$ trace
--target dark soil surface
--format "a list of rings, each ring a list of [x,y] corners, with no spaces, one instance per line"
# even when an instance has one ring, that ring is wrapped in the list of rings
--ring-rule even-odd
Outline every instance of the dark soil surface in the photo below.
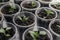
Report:
[[[56,14],[55,15],[53,11],[52,10],[53,14],[51,13],[48,17],[46,11],[44,9],[40,9],[42,10],[38,13],[38,16],[42,18],[47,17],[44,19],[50,19],[54,18]]]
[[[53,23],[51,27],[54,32],[60,35],[60,27],[57,26],[58,24],[60,26],[60,22],[56,21],[54,24]]]
[[[17,13],[19,10],[19,9],[16,5],[16,10],[15,8],[13,12],[9,12],[11,7],[8,5],[4,7],[3,7],[1,11],[3,14],[8,14],[9,15]]]

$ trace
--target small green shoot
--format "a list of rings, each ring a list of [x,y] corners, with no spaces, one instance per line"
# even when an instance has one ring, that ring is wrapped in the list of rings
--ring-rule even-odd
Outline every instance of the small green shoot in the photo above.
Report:
[[[16,8],[14,1],[15,0],[10,0],[9,6],[10,4],[9,12],[12,12],[13,13]]]
[[[38,40],[36,39],[39,35],[38,36],[38,32],[33,31],[29,31],[30,35],[32,36],[33,40]]]
[[[47,16],[50,16],[51,12],[51,10],[47,9],[45,9],[45,10],[47,14]]]
[[[22,22],[26,22],[29,18],[30,17],[22,16],[24,17],[17,16]]]
[[[31,3],[32,7],[35,7],[36,6],[35,2],[32,1]]]
[[[6,27],[8,28],[2,28],[0,29],[0,33],[1,33],[6,36],[9,37],[10,35],[11,34],[6,34],[6,30],[7,31],[11,29],[11,27]]]
[[[58,25],[56,26],[60,28],[60,25]]]
[[[55,7],[59,9],[60,9],[60,3],[56,3],[58,4],[54,4]]]
[[[9,12],[12,12],[13,13],[16,8],[15,9],[12,5],[9,10]]]
[[[44,31],[39,31],[41,32],[35,31],[29,31],[30,35],[32,36],[33,40],[37,40],[37,37],[39,37],[39,35],[44,35],[48,34]]]

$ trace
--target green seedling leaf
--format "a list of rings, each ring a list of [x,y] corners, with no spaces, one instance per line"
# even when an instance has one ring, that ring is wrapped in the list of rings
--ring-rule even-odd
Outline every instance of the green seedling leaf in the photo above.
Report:
[[[30,18],[25,16],[23,17],[24,21],[25,21],[29,19]]]
[[[48,34],[44,31],[40,31],[39,34],[41,35],[45,35]]]
[[[29,18],[30,17],[22,16],[24,17],[16,16],[23,22],[24,22],[28,20]]]
[[[32,1],[32,5],[31,3],[32,7],[34,7],[36,6],[35,2]]]
[[[47,16],[50,16],[51,12],[51,10],[47,9],[45,9],[45,10],[47,14]]]
[[[11,35],[9,34],[5,34],[5,36],[9,37]]]
[[[0,33],[5,33],[5,31],[2,27],[0,30]]]
[[[38,33],[38,32],[33,31],[29,31],[30,34],[34,40],[36,40],[36,36],[37,38],[39,34]]]
[[[19,18],[21,20],[23,19],[19,16],[16,17]]]
[[[58,25],[56,26],[60,28],[60,25]]]
[[[60,3],[55,3],[57,4],[53,4],[56,8],[60,8]]]
[[[7,27],[6,30],[8,30],[12,29],[12,27]]]
[[[6,30],[7,31],[11,29],[11,27],[6,27],[8,28],[2,28],[0,29],[0,33],[3,33],[3,35],[8,37],[9,35],[10,37],[10,34],[6,34]]]

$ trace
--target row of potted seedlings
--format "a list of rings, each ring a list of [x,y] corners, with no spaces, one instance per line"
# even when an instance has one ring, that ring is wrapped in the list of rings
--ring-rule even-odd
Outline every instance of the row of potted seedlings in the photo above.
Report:
[[[23,27],[23,28],[31,27],[26,30],[25,30],[25,32],[23,33],[22,40],[53,40],[52,34],[58,37],[56,37],[56,40],[60,40],[60,35],[59,34],[60,34],[60,22],[57,20],[54,19],[57,18],[57,12],[56,11],[59,10],[59,7],[60,7],[59,4],[57,4],[55,5],[55,4],[53,5],[52,4],[48,5],[51,6],[49,9],[48,7],[40,7],[41,6],[40,3],[38,1],[24,1],[21,3],[21,7],[17,4],[14,3],[14,1],[9,2],[9,4],[6,4],[1,7],[0,12],[1,14],[0,20],[3,20],[0,22],[1,23],[1,28],[0,28],[0,38],[1,40],[19,40],[19,38],[16,38],[16,37],[18,33],[16,32],[18,31],[16,26],[18,26],[18,27]],[[35,24],[35,20],[36,20],[37,17],[37,20],[39,19],[39,20],[42,20],[47,22],[47,21],[51,21],[51,23],[49,24],[49,30],[51,31],[51,33],[46,29],[42,27],[36,26],[38,27],[38,31],[33,31],[33,27],[35,27],[34,25],[37,25]],[[6,17],[10,17],[13,18],[13,22],[15,25],[12,24],[12,23],[9,23],[9,22],[5,23],[6,21],[4,22],[5,18],[4,18],[6,16]],[[24,10],[24,11],[20,12],[21,11],[21,7],[22,7],[22,10]],[[54,8],[54,10],[52,8]],[[57,10],[55,10],[56,8]],[[5,23],[5,25],[3,25]],[[36,15],[33,14],[36,14]],[[36,19],[35,16],[36,16]],[[51,7],[53,7],[51,8]],[[29,11],[27,12],[27,11]],[[35,11],[33,12],[33,11]],[[34,12],[36,12],[34,13]],[[54,20],[52,21],[52,20]],[[42,24],[40,23],[40,24]],[[51,33],[53,33],[51,34]],[[33,13],[32,12],[33,12]],[[3,17],[4,16],[4,17]],[[6,19],[7,20],[7,19]],[[4,23],[3,23],[4,22]],[[36,22],[37,23],[37,22]],[[44,24],[43,24],[44,25]],[[16,25],[16,26],[15,26]],[[23,29],[24,30],[24,29]]]

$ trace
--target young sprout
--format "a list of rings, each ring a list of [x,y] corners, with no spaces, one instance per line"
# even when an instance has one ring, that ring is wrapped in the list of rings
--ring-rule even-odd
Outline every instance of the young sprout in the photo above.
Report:
[[[9,2],[10,5],[9,12],[15,12],[13,11],[17,8],[16,7],[14,3],[14,0],[10,0],[10,4]]]
[[[60,9],[60,3],[56,3],[58,4],[54,4],[55,7]]]
[[[44,31],[39,31],[41,32],[35,31],[29,31],[30,35],[32,36],[33,40],[37,40],[37,37],[39,37],[39,35],[44,35],[48,34]]]
[[[37,31],[29,31],[30,35],[32,36],[33,40],[38,40],[36,39],[39,35]]]
[[[10,35],[11,34],[6,34],[6,30],[7,31],[11,29],[11,27],[6,27],[8,28],[2,28],[0,29],[0,33],[1,33],[5,36],[9,37]]]
[[[47,16],[50,16],[51,12],[51,10],[47,9],[45,9],[45,10],[47,14]]]
[[[8,11],[13,13],[16,8],[15,9],[12,5],[9,9],[10,10]]]
[[[58,25],[56,26],[60,28],[60,25]]]
[[[35,2],[32,1],[31,3],[32,7],[35,7],[36,6]]]
[[[23,17],[17,16],[22,22],[26,22],[29,18],[30,17],[22,16]]]

